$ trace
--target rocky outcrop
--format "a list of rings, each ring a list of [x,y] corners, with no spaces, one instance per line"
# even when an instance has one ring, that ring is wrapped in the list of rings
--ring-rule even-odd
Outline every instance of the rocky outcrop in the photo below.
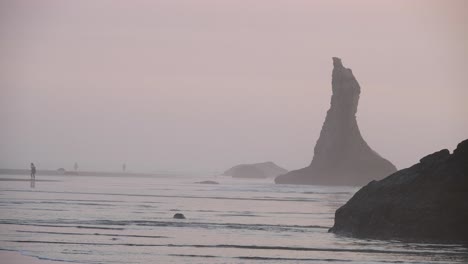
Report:
[[[248,164],[243,164],[235,166],[224,172],[223,175],[227,176],[231,176],[235,178],[262,178],[275,177],[282,174],[287,173],[286,169],[280,167],[272,162],[266,162],[262,163]]]
[[[361,134],[357,123],[356,116],[360,92],[360,87],[351,70],[344,67],[340,58],[333,57],[333,61],[331,106],[327,113],[319,138],[314,149],[314,156],[310,166],[302,169],[296,170],[280,176],[275,179],[275,183],[292,184],[344,185],[363,185],[374,179],[380,179],[396,171],[396,167],[390,162],[382,157],[368,146]]]
[[[389,239],[395,239],[418,242],[468,242],[468,139],[459,144],[452,155],[446,149],[436,152],[421,159],[419,163],[409,168],[401,170],[380,181],[373,181],[361,189],[343,206],[335,212],[335,223],[330,232],[364,238]]]

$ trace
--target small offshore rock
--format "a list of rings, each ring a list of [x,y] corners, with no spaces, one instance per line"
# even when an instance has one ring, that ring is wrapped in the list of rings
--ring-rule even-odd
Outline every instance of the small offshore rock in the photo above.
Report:
[[[219,184],[219,183],[215,181],[208,180],[206,181],[196,182],[194,183],[201,184]]]
[[[177,213],[172,217],[175,219],[186,219],[186,217],[181,213]]]

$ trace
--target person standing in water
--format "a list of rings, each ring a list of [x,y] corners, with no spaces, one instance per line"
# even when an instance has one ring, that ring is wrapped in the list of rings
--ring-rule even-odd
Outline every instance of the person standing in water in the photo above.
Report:
[[[31,166],[31,179],[35,179],[36,169],[35,165],[33,164],[35,163],[31,163],[30,168]]]

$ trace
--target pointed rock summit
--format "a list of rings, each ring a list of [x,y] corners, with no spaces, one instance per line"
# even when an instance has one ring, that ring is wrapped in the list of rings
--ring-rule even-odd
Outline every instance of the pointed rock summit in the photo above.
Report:
[[[326,116],[319,138],[314,149],[314,156],[310,166],[302,169],[296,170],[280,176],[275,179],[275,183],[286,184],[307,184],[330,185],[363,185],[374,179],[380,179],[396,171],[396,167],[390,162],[382,157],[368,146],[361,134],[357,122],[356,116],[360,92],[360,87],[351,70],[343,66],[340,58],[333,57],[332,88],[331,104]]]

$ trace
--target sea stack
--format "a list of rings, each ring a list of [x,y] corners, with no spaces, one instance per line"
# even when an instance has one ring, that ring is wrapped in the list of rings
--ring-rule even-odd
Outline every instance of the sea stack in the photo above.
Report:
[[[243,164],[237,165],[227,170],[222,174],[225,176],[231,176],[234,178],[273,178],[288,172],[287,170],[281,167],[270,161],[268,162],[257,163],[251,164]]]
[[[390,162],[382,157],[376,152],[370,148],[361,135],[357,122],[356,116],[359,98],[361,89],[351,70],[344,67],[340,58],[333,57],[332,88],[331,104],[326,116],[320,135],[314,149],[314,156],[311,163],[308,167],[290,172],[276,178],[275,182],[281,184],[306,184],[329,185],[363,185],[374,179],[380,179],[396,171],[396,167]]]

